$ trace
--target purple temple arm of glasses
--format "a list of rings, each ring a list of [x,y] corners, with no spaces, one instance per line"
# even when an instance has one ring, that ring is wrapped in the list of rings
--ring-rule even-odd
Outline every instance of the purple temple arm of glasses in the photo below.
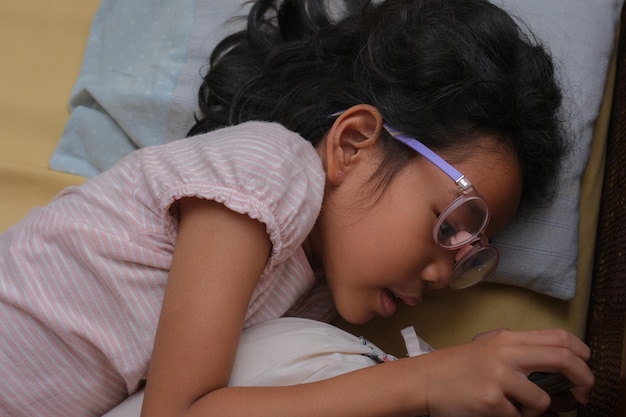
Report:
[[[426,158],[449,176],[453,180],[457,183],[465,177],[457,170],[435,153],[419,141],[416,139],[405,135],[399,132],[387,123],[384,123],[385,129],[397,140],[407,145]]]

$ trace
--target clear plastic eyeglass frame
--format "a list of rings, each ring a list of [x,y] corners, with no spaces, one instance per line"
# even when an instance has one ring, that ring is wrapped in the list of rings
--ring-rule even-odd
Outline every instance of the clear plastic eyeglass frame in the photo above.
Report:
[[[448,250],[459,250],[462,258],[457,260],[454,266],[450,283],[450,288],[457,290],[464,289],[479,283],[495,271],[499,262],[499,254],[496,248],[489,244],[484,232],[489,222],[489,211],[485,200],[474,188],[468,179],[438,155],[416,139],[408,136],[398,131],[387,123],[383,126],[393,138],[413,149],[441,170],[456,183],[460,190],[460,194],[438,217],[433,229],[433,239],[441,247]]]

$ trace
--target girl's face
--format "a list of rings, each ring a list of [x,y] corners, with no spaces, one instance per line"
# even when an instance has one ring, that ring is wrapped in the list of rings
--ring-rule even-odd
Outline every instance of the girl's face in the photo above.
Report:
[[[328,188],[320,216],[310,239],[310,257],[322,264],[339,314],[348,321],[357,324],[366,322],[377,316],[390,316],[394,314],[397,302],[413,305],[419,303],[427,289],[446,287],[451,279],[457,250],[446,250],[437,245],[431,234],[438,215],[457,197],[458,186],[438,168],[423,157],[415,157],[382,194],[365,197],[364,190],[370,190],[368,181],[380,161],[380,156],[372,148],[370,156],[362,152],[362,162],[352,168],[339,185]],[[461,162],[453,164],[474,186],[487,202],[492,217],[486,233],[490,238],[511,221],[518,207],[521,193],[521,178],[517,164],[511,152],[492,145],[466,157]],[[493,142],[486,137],[487,144]]]

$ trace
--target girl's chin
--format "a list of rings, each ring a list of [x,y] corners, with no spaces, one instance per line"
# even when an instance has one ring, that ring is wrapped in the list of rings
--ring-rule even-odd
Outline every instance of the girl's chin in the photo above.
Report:
[[[337,311],[340,317],[347,322],[353,325],[361,325],[365,324],[369,322],[375,318],[381,315],[379,312],[363,311],[365,310],[356,311],[353,309],[341,309],[337,305]]]
[[[357,302],[352,298],[346,303],[342,303],[340,298],[335,298],[335,305],[338,315],[347,322],[354,325],[361,325],[369,322],[378,317],[383,317],[387,318],[393,316],[397,309],[397,299],[388,290],[382,290],[378,299],[373,299],[376,301],[374,305],[370,304],[365,305]]]

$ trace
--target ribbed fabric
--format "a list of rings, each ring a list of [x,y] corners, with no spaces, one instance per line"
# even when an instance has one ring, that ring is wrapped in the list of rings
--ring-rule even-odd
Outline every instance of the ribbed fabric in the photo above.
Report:
[[[296,301],[304,304],[309,318],[329,318],[330,300],[325,291],[311,291],[316,285],[316,279],[301,249],[302,242],[311,230],[321,206],[324,184],[324,172],[316,150],[298,135],[275,124],[251,122],[204,135],[134,152],[114,167],[81,186],[67,188],[46,207],[33,209],[23,221],[0,235],[0,416],[89,416],[102,414],[138,388],[146,374],[177,232],[177,222],[173,203],[182,197],[195,196],[218,201],[265,224],[273,245],[273,252],[253,294],[245,322],[246,326],[284,315]],[[311,309],[307,295],[313,293],[318,298]]]

